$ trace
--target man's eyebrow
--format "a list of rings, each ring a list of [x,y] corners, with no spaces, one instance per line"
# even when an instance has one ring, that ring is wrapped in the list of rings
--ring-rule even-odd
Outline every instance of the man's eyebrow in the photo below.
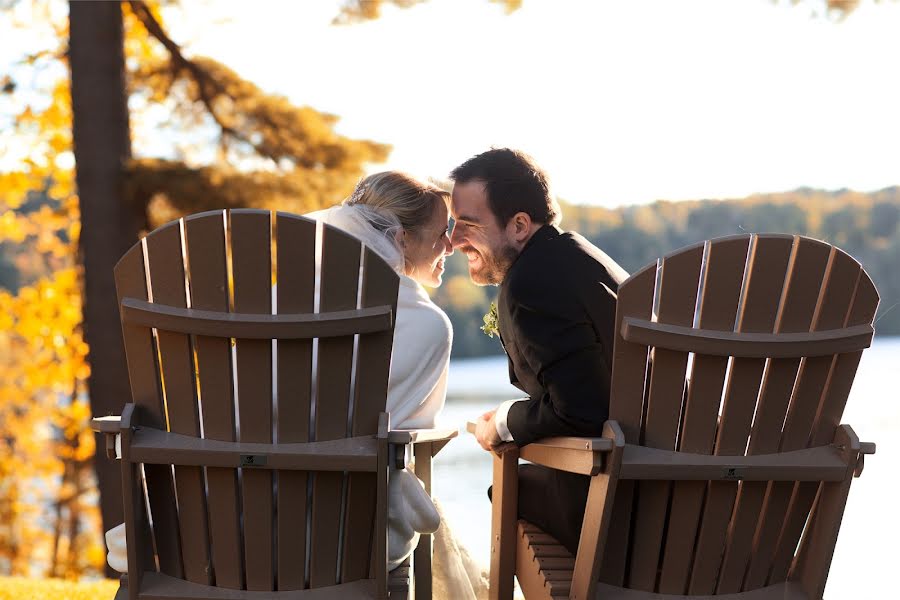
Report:
[[[454,222],[464,221],[475,224],[481,224],[481,221],[477,218],[472,216],[466,215],[460,215],[454,218]]]

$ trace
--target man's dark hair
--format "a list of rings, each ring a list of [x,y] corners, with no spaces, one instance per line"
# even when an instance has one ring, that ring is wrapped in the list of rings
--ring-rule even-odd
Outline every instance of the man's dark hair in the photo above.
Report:
[[[457,183],[465,183],[479,181],[484,183],[489,206],[502,228],[517,212],[524,212],[528,214],[534,222],[545,224],[557,224],[560,218],[560,209],[558,203],[550,196],[547,176],[531,157],[523,152],[507,148],[488,150],[471,158],[450,172],[450,179]]]

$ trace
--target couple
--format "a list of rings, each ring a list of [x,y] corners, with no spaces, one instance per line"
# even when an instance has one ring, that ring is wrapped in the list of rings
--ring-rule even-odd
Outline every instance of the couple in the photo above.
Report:
[[[440,286],[445,257],[457,250],[466,255],[470,277],[477,285],[500,285],[497,312],[500,338],[508,357],[510,381],[529,397],[506,402],[477,419],[476,438],[485,451],[500,451],[513,444],[521,446],[544,437],[567,435],[599,436],[607,419],[617,290],[628,274],[613,260],[578,234],[559,230],[559,206],[551,196],[546,175],[525,153],[508,149],[494,149],[471,158],[451,172],[452,195],[397,172],[378,173],[362,180],[351,197],[339,206],[309,215],[351,232],[392,264],[401,276],[387,404],[394,428],[433,427],[444,401],[452,333],[449,321],[420,286]],[[409,485],[409,471],[391,478],[389,522],[389,559],[394,566],[411,553],[419,534],[438,530],[435,536],[434,577],[435,597],[460,598],[485,594],[481,573],[445,527],[438,529],[440,517],[417,483]],[[519,466],[519,515],[559,540],[574,554],[577,548],[589,483],[589,478],[534,465]],[[452,233],[448,230],[448,211],[454,222]]]
[[[398,172],[379,173],[363,179],[350,197],[338,206],[307,215],[351,233],[385,259],[401,275],[386,407],[395,429],[432,428],[444,405],[452,332],[447,315],[431,301],[422,286],[440,286],[445,257],[457,250],[467,255],[470,278],[478,285],[499,285],[498,312],[500,338],[509,360],[509,378],[528,398],[506,402],[477,419],[476,438],[485,451],[500,451],[511,444],[521,446],[541,438],[562,435],[599,436],[607,416],[617,287],[628,275],[610,258],[579,235],[558,229],[559,207],[550,194],[546,175],[526,154],[508,149],[493,149],[470,159],[452,171],[452,195]],[[389,562],[395,567],[413,551],[420,533],[434,533],[434,595],[438,598],[474,598],[487,596],[483,574],[441,521],[440,513],[409,469],[393,472],[389,489]],[[589,485],[588,477],[522,464],[519,475],[519,515],[554,537],[575,554]],[[111,567],[126,571],[124,526],[106,532]],[[448,231],[449,215],[455,222],[453,232]]]

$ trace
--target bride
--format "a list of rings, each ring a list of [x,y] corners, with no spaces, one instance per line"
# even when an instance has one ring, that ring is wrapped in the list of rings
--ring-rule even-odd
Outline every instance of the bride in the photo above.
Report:
[[[357,237],[390,264],[400,276],[400,283],[386,409],[390,414],[392,427],[399,429],[432,428],[444,405],[452,335],[450,322],[445,313],[432,302],[422,286],[435,287],[441,285],[445,258],[452,253],[448,232],[448,193],[395,170],[372,175],[360,181],[352,195],[340,205],[307,215],[339,228]],[[487,581],[482,571],[454,538],[439,508],[426,494],[410,469],[392,472],[389,487],[389,567],[394,568],[405,560],[415,548],[420,533],[434,533],[433,590],[434,598],[473,599],[487,597]]]

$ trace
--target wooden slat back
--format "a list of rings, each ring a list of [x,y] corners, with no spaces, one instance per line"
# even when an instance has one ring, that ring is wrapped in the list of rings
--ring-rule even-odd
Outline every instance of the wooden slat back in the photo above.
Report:
[[[163,466],[147,465],[144,472],[148,493],[148,500],[155,530],[151,532],[149,520],[136,523],[135,529],[142,545],[141,555],[147,560],[141,567],[145,569],[159,568],[161,572],[174,577],[182,577],[183,573],[178,532],[177,510],[171,470]],[[159,375],[156,346],[152,331],[147,328],[123,324],[123,334],[133,403],[141,409],[142,417],[148,425],[162,429],[166,429],[166,418]],[[117,263],[114,272],[119,303],[126,297],[149,300],[146,277],[143,243],[136,243]],[[153,560],[154,550],[158,560]]]
[[[744,278],[744,290],[736,331],[747,332],[773,332],[793,243],[790,236],[762,235],[751,240],[750,255]],[[751,428],[753,416],[766,362],[764,358],[733,358],[727,380],[714,454],[722,455],[744,455]],[[710,483],[697,537],[694,561],[688,588],[692,594],[712,594],[718,584],[718,575],[738,485],[732,482],[716,481]]]
[[[316,226],[314,222],[284,214],[278,214],[276,223],[277,297],[277,313],[282,314],[313,312],[315,307],[315,260]],[[276,344],[277,352],[277,385],[278,413],[276,427],[279,443],[309,442],[310,406],[311,400],[313,340],[278,340]],[[277,473],[278,482],[277,501],[278,526],[277,537],[278,553],[277,573],[279,590],[303,589],[306,581],[307,496],[308,473],[281,471]]]
[[[271,313],[271,288],[272,282],[271,263],[270,212],[257,210],[231,210],[230,215],[234,311],[249,313]],[[272,358],[271,341],[240,339],[235,341],[239,442],[272,443]],[[269,591],[274,589],[273,532],[273,493],[271,472],[243,469],[241,474],[244,550],[247,589],[253,591]]]
[[[347,434],[354,342],[353,336],[318,340],[317,389],[315,424],[315,440],[320,441],[342,438]],[[317,473],[313,482],[311,547],[315,549],[310,558],[310,588],[316,588],[336,584],[338,573],[342,503],[345,477],[342,473]],[[360,244],[354,238],[337,230],[327,229],[323,231],[321,263],[321,280],[320,311],[352,310],[357,305],[358,283],[360,260]]]
[[[194,383],[193,352],[190,335],[160,330],[157,335],[162,382],[170,432],[199,437],[200,427]],[[176,467],[174,471],[179,517],[179,527],[185,578],[190,582],[210,584],[210,570],[205,492],[202,469],[195,467]],[[154,302],[182,308],[187,306],[180,222],[173,222],[157,230],[155,234],[147,239],[147,255],[151,288]]]
[[[671,450],[675,449],[684,391],[688,353],[656,348],[653,353],[653,364],[649,380],[646,413],[642,429],[642,446]],[[669,482],[647,481],[637,485],[637,501],[633,518],[634,531],[629,573],[627,581],[630,588],[648,591],[655,590],[670,489]],[[659,295],[658,322],[689,327],[694,319],[699,278],[704,249],[703,244],[699,244],[664,258],[662,262]]]
[[[154,541],[161,571],[190,581],[227,588],[266,591],[320,587],[371,577],[373,551],[383,566],[387,557],[374,546],[376,478],[372,475],[339,473],[144,465],[154,530],[150,531],[148,518],[136,524],[135,535],[143,540],[144,569],[154,569]],[[193,437],[268,444],[312,441],[322,441],[377,433],[380,414],[385,408],[393,330],[307,340],[235,339],[211,337],[188,331],[153,331],[147,326],[124,324],[124,329],[134,402],[141,407],[141,424]],[[271,314],[273,273],[278,283],[276,305],[278,314],[313,314],[319,293],[319,312],[396,305],[399,277],[381,258],[341,231],[292,215],[264,211],[234,210],[197,214],[159,228],[125,254],[116,269],[119,299],[133,298],[174,307],[227,312]],[[317,244],[321,244],[321,267],[317,265]],[[307,506],[308,488],[313,490],[313,502]]]
[[[377,433],[379,413],[385,405],[393,335],[392,330],[359,336],[357,352],[354,398],[354,410],[351,429],[352,436],[367,435]],[[375,503],[371,500],[376,497],[377,480],[375,474],[351,473],[348,478],[346,507],[340,579],[344,583],[368,577],[370,571],[371,551],[372,542],[365,543],[367,534],[371,539],[375,526]],[[399,279],[395,272],[367,248],[364,255],[363,276],[360,303],[362,308],[389,304],[396,315],[397,293]]]
[[[192,308],[225,312],[230,310],[225,228],[225,216],[222,210],[188,216],[184,221],[185,236]],[[217,586],[241,590],[244,582],[237,473],[233,469],[206,468],[210,542],[214,581]],[[231,345],[230,339],[196,335],[195,346],[197,381],[205,438],[231,442],[236,441]]]
[[[815,416],[809,411],[801,416],[789,415],[782,446],[786,450],[794,447],[819,446],[830,442],[843,412],[862,352],[858,351],[830,357],[807,359],[798,381],[795,395],[802,393],[813,397],[816,408]],[[826,279],[821,306],[816,316],[818,327],[827,328],[872,323],[880,300],[869,275],[850,257],[835,248],[830,270]],[[815,484],[803,483],[794,486],[768,574],[768,581],[782,581],[790,576],[789,568],[819,487]],[[849,310],[841,317],[841,305],[849,300]],[[827,573],[828,565],[824,564],[824,577]]]
[[[648,319],[654,298],[655,265],[627,280],[619,290],[610,416],[621,423],[627,442],[691,453],[729,455],[764,454],[830,443],[844,407],[861,351],[823,357],[747,358],[695,354],[687,387],[683,376],[688,354],[623,342],[620,329],[624,316]],[[817,490],[818,485],[763,482],[678,482],[670,488],[667,482],[640,482],[640,488],[621,481],[616,499],[616,518],[632,524],[631,540],[627,526],[611,527],[600,578],[603,582],[667,594],[709,594],[748,591],[784,581]],[[829,330],[871,323],[879,300],[869,278],[852,258],[822,242],[800,237],[762,234],[717,239],[707,243],[696,329],[715,331],[786,334]],[[659,288],[658,322],[691,326],[699,268],[698,247],[690,247],[665,257]],[[667,276],[678,272],[679,286],[667,285]],[[648,355],[653,358],[649,377],[645,377]]]
[[[713,240],[709,243],[699,304],[698,328],[719,331],[733,331],[742,287],[744,270],[750,241],[746,235]],[[691,368],[690,384],[685,402],[679,451],[711,455],[714,446],[720,402],[728,365],[728,357],[703,355],[695,355]],[[697,536],[700,515],[707,486],[704,482],[680,481],[674,483],[672,496],[668,531],[658,589],[661,593],[686,594],[693,558],[693,543]]]
[[[774,326],[777,333],[806,332],[810,331],[830,251],[829,245],[816,241],[802,238],[797,240],[788,270],[779,318]],[[769,360],[762,385],[746,454],[765,454],[777,452],[780,444],[782,428],[801,361],[800,357]],[[760,482],[744,482],[739,493],[719,578],[719,593],[736,592],[742,590],[754,538],[757,532],[768,484]],[[774,530],[774,522],[769,522],[760,532]]]
[[[613,369],[610,392],[610,418],[617,420],[623,432],[626,443],[636,444],[640,442],[645,381],[648,362],[648,347],[624,341],[621,336],[621,324],[626,317],[649,319],[652,313],[657,272],[657,264],[652,264],[634,274],[618,288]],[[635,482],[622,480],[617,487],[612,520],[608,535],[608,541],[600,569],[600,581],[621,587],[625,579],[630,539],[630,528]]]

